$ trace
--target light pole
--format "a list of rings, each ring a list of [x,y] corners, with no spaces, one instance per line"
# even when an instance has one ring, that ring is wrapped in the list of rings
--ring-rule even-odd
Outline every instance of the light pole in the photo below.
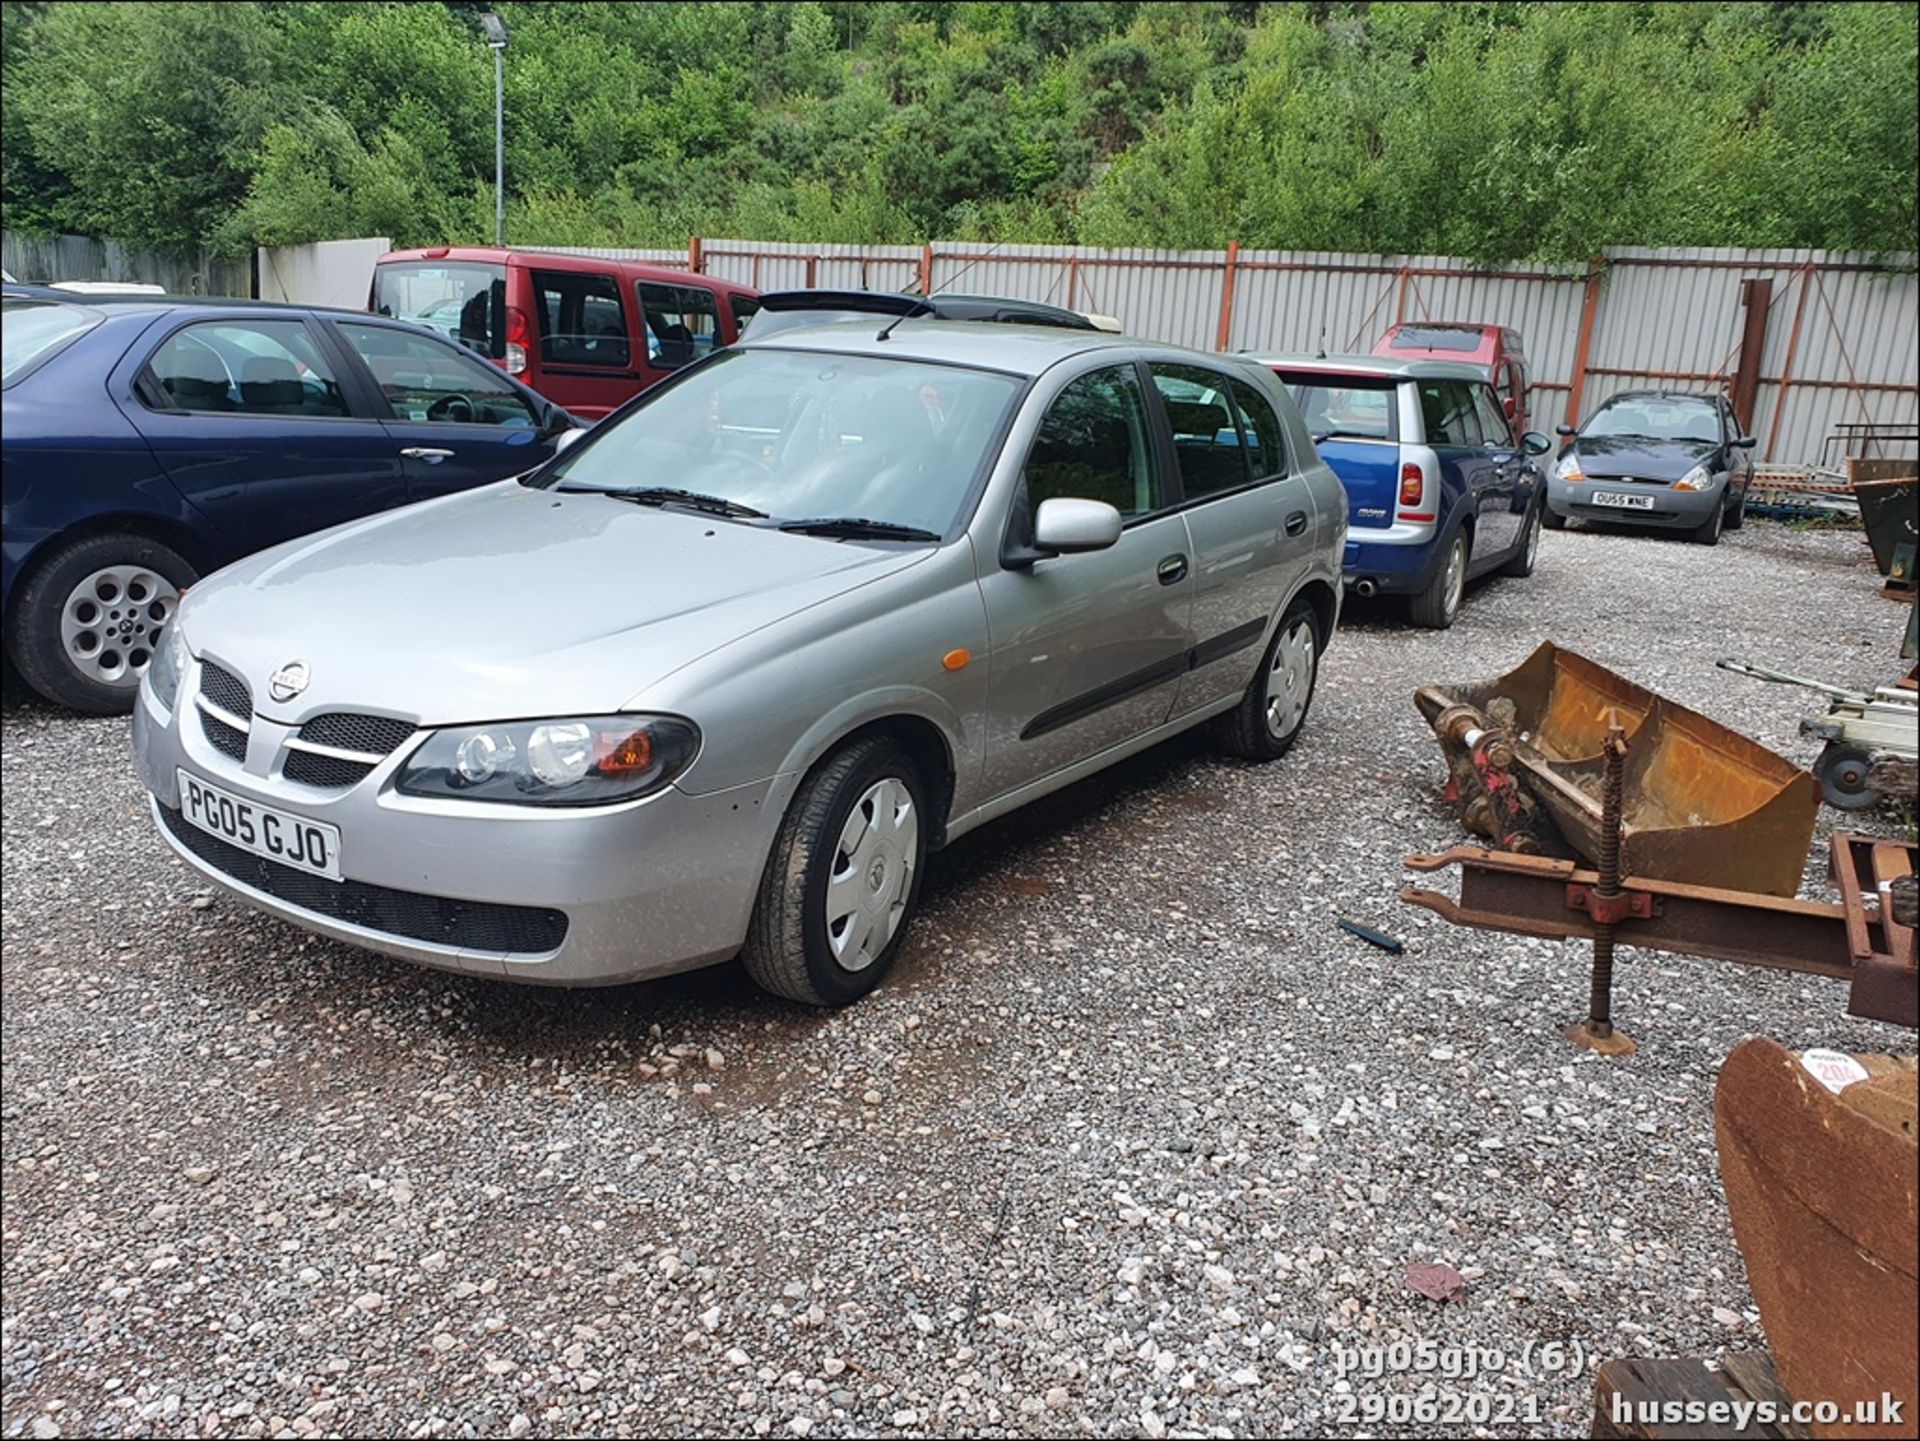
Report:
[[[508,34],[504,23],[491,11],[480,14],[479,19],[495,58],[496,80],[496,246],[504,246],[504,163],[503,56],[508,44]]]

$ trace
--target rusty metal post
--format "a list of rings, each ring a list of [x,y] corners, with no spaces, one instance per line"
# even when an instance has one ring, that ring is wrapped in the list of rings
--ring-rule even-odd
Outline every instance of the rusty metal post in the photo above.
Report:
[[[1570,1041],[1606,1055],[1631,1054],[1636,1047],[1631,1039],[1615,1031],[1611,1019],[1611,996],[1615,942],[1614,922],[1622,912],[1626,896],[1621,884],[1623,876],[1623,811],[1624,767],[1627,745],[1617,712],[1609,712],[1608,731],[1603,750],[1604,764],[1600,841],[1597,869],[1598,880],[1591,901],[1594,930],[1588,1019],[1567,1032]]]
[[[1603,255],[1595,255],[1589,269],[1579,322],[1567,406],[1563,419],[1565,423],[1577,426],[1586,381],[1591,343],[1605,260]]]
[[[923,243],[918,272],[919,293],[923,296],[930,296],[932,291],[933,250],[931,240]]]
[[[702,274],[705,268],[703,238],[698,236],[689,237],[687,270],[692,274]]]
[[[1230,338],[1232,305],[1235,277],[1238,261],[1239,241],[1235,238],[1229,242],[1225,257],[1215,349],[1223,352],[1227,350]]]
[[[1772,281],[1766,278],[1748,278],[1741,282],[1740,293],[1745,315],[1731,395],[1734,412],[1743,434],[1752,434],[1756,413],[1757,393],[1769,315]]]

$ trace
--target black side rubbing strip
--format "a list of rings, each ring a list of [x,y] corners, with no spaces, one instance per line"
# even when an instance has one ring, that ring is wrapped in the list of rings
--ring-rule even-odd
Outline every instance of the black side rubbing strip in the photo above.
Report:
[[[1194,647],[1190,653],[1190,669],[1197,669],[1257,643],[1265,633],[1266,621],[1262,618],[1250,621],[1202,642]]]
[[[1146,691],[1162,683],[1255,644],[1264,634],[1267,622],[1263,617],[1233,628],[1180,653],[1106,683],[1043,712],[1031,720],[1021,732],[1021,740],[1033,740]]]

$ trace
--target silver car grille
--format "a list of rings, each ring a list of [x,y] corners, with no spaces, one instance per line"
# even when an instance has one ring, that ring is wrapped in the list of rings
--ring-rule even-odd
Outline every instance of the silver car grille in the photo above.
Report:
[[[416,731],[410,722],[384,717],[338,712],[313,717],[285,741],[286,753],[281,772],[284,778],[318,788],[336,789],[357,783]]]
[[[201,662],[201,680],[196,702],[203,733],[210,744],[228,758],[243,762],[246,758],[252,711],[250,689],[242,679],[214,662]]]

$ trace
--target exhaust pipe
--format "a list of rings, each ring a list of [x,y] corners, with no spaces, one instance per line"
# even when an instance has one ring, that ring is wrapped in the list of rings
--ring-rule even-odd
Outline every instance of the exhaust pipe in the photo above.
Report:
[[[1376,594],[1378,586],[1372,578],[1363,578],[1356,583],[1354,588],[1358,596],[1364,599],[1369,598]]]

